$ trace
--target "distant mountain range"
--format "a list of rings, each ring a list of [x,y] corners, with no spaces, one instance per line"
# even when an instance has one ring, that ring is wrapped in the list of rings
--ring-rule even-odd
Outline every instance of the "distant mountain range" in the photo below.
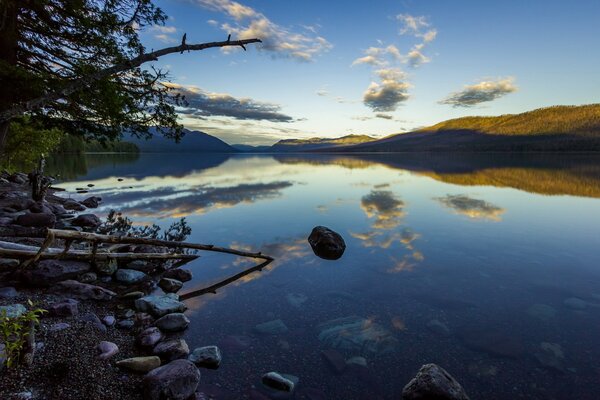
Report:
[[[411,132],[392,135],[379,140],[367,135],[349,135],[337,138],[284,139],[271,146],[230,145],[219,139],[203,132],[186,130],[181,142],[177,143],[158,134],[149,141],[125,135],[123,141],[134,143],[142,152],[225,153],[254,153],[359,152],[478,151],[600,151],[600,103],[580,106],[557,106],[539,109],[519,114],[510,114],[493,117],[463,117],[442,122],[432,126]]]

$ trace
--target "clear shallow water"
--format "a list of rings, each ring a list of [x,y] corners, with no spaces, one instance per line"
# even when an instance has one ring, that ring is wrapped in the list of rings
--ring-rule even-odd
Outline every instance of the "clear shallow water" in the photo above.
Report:
[[[184,336],[191,348],[219,343],[225,358],[219,371],[204,371],[202,380],[212,391],[225,391],[233,398],[244,398],[263,373],[273,370],[300,377],[296,399],[398,399],[403,388],[423,363],[437,362],[459,380],[472,398],[596,399],[600,384],[600,161],[591,157],[467,155],[251,156],[154,154],[124,157],[90,155],[83,159],[61,161],[62,186],[75,196],[75,188],[90,183],[96,184],[89,194],[104,197],[100,215],[115,207],[140,224],[156,222],[165,227],[184,215],[193,229],[190,241],[261,251],[277,258],[264,272],[253,273],[216,293],[186,300],[192,324]],[[253,265],[225,255],[205,254],[191,266],[195,279],[185,285],[182,293],[205,287]],[[348,248],[340,261],[327,261],[314,257],[306,239],[314,225],[325,225],[341,233]],[[334,347],[344,358],[365,357],[367,368],[351,365],[342,375],[335,375],[319,353]],[[274,335],[257,333],[255,325],[280,319],[288,330]]]

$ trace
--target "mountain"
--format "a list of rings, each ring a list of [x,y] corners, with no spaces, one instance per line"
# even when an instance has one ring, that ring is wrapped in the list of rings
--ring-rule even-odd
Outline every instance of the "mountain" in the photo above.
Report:
[[[348,135],[338,138],[321,138],[297,139],[290,139],[280,140],[271,147],[271,151],[276,152],[303,152],[326,148],[335,148],[339,146],[347,146],[371,142],[376,140],[375,138],[365,135]]]
[[[159,133],[154,128],[150,130],[154,137],[148,140],[142,138],[138,138],[129,134],[124,134],[122,141],[132,143],[136,145],[141,153],[170,153],[174,152],[181,153],[236,153],[238,150],[219,139],[203,132],[184,129],[185,134],[178,144],[172,139],[166,138]]]
[[[251,145],[241,144],[233,144],[232,147],[239,151],[243,152],[256,153],[260,153],[271,152],[272,150],[271,151],[272,146],[264,145],[255,146]]]
[[[539,109],[519,114],[510,114],[493,117],[467,117],[454,119],[412,132],[394,135],[372,142],[332,148],[326,151],[341,152],[392,152],[415,151],[600,151],[600,103],[580,106],[556,106]]]

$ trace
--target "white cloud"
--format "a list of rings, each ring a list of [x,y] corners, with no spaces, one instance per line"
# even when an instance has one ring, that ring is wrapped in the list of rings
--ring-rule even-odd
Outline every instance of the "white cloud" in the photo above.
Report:
[[[324,38],[317,35],[315,26],[306,26],[303,33],[294,32],[273,22],[264,15],[252,8],[231,0],[189,0],[205,8],[224,13],[228,17],[234,21],[230,23],[223,23],[220,28],[228,34],[240,39],[260,38],[263,43],[257,46],[258,50],[270,52],[277,57],[291,58],[301,61],[311,61],[317,56],[331,49],[332,45]]]
[[[439,102],[442,104],[452,105],[454,107],[472,107],[481,103],[492,101],[511,93],[516,92],[518,89],[514,82],[514,77],[508,77],[508,78],[492,80],[484,80],[472,85],[465,85],[463,89],[460,91],[452,93],[445,99]]]
[[[408,90],[411,86],[405,80],[405,74],[400,70],[396,68],[390,69],[381,69],[376,72],[382,82],[372,82],[363,94],[363,103],[374,111],[379,112],[386,112],[395,111],[400,104],[409,98]]]

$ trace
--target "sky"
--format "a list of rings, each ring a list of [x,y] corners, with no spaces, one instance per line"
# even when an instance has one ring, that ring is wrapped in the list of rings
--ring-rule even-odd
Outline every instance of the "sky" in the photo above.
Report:
[[[181,121],[187,129],[204,131],[231,144],[269,145],[283,138],[338,137],[350,134],[363,134],[379,137],[409,131],[448,119],[471,115],[497,115],[522,112],[552,105],[574,105],[600,102],[600,0],[520,0],[498,1],[444,0],[379,0],[375,1],[325,0],[157,0],[156,4],[170,17],[164,27],[145,27],[140,33],[147,49],[157,49],[179,44],[185,32],[188,44],[224,40],[231,34],[233,39],[260,38],[264,43],[248,46],[248,52],[238,48],[211,49],[163,57],[154,65],[169,71],[169,81],[163,83],[186,96],[188,106],[179,109]]]

